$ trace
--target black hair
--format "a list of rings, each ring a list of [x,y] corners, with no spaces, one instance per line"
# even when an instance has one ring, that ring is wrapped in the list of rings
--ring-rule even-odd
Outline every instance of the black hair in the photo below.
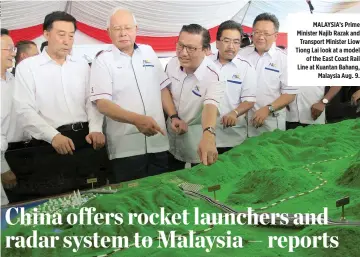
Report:
[[[36,45],[33,41],[25,40],[21,40],[23,41],[19,41],[16,45],[17,50],[15,58],[15,62],[18,63],[21,53],[25,52],[29,49],[30,45],[35,45],[36,47]]]
[[[9,31],[7,29],[1,28],[1,36],[5,35],[9,35]]]
[[[76,32],[77,27],[76,24],[76,19],[71,15],[63,11],[56,11],[46,15],[43,25],[43,30],[51,31],[50,30],[52,29],[54,21],[64,21],[73,23]]]
[[[45,47],[48,46],[48,41],[44,41],[41,45],[40,48],[40,52],[42,52]]]
[[[186,32],[191,34],[195,34],[202,35],[202,48],[205,49],[209,49],[210,47],[210,40],[211,40],[209,31],[200,25],[198,24],[190,24],[188,25],[184,25],[181,30],[180,33],[181,35],[181,32]]]
[[[228,20],[220,24],[217,31],[216,40],[220,40],[221,36],[222,36],[222,32],[225,30],[238,30],[241,37],[243,34],[243,32],[241,24],[235,21],[231,20]]]
[[[275,15],[270,13],[261,13],[263,14],[259,14],[255,19],[253,23],[253,27],[255,27],[255,24],[259,21],[271,21],[273,24],[275,28],[275,32],[278,32],[279,30],[279,25],[280,27],[279,21]]]

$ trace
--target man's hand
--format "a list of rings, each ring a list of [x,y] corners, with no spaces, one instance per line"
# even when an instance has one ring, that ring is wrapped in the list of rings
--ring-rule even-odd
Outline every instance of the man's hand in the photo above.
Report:
[[[176,132],[176,134],[181,135],[187,132],[188,130],[188,125],[183,120],[176,118],[172,118],[171,121],[171,126],[172,130]]]
[[[352,105],[357,105],[357,101],[359,101],[360,99],[360,90],[358,90],[352,95],[351,100]]]
[[[223,126],[224,128],[228,127],[232,127],[236,125],[237,119],[237,114],[233,111],[232,111],[227,114],[223,116],[220,123],[224,125]]]
[[[75,151],[75,146],[72,140],[69,138],[65,136],[64,136],[60,133],[53,138],[53,139],[51,143],[53,147],[57,152],[58,153],[64,155],[69,154],[73,155],[73,151]]]
[[[253,126],[256,128],[261,127],[263,125],[265,121],[268,117],[270,113],[268,106],[263,106],[265,107],[262,107],[258,110],[255,113],[252,120]]]
[[[15,174],[10,170],[1,174],[1,180],[4,187],[4,188],[9,189],[14,188],[17,184],[17,180]]]
[[[200,158],[200,162],[207,166],[212,164],[215,163],[218,157],[218,154],[216,146],[215,137],[214,135],[207,131],[206,130],[203,134],[202,138],[198,147],[198,154]]]
[[[325,104],[321,102],[320,102],[313,104],[311,107],[311,115],[313,120],[316,120],[322,113],[325,109]]]
[[[93,147],[95,150],[100,149],[105,145],[105,135],[103,133],[99,132],[91,132],[85,138],[88,143],[93,145]]]
[[[153,118],[149,116],[141,115],[138,120],[134,124],[140,132],[147,136],[153,136],[160,132],[161,134],[165,136],[165,132],[164,132]]]

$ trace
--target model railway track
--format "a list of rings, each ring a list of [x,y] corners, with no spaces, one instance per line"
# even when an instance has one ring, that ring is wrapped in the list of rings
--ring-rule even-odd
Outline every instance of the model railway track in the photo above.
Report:
[[[233,209],[232,208],[205,195],[198,192],[204,187],[201,185],[191,184],[186,182],[179,185],[185,194],[191,197],[201,199],[222,210],[228,213],[232,213],[236,215],[241,214],[247,214],[247,212],[238,211]],[[322,182],[318,186],[310,190],[299,193],[293,196],[288,197],[275,202],[270,205],[259,208],[254,209],[254,211],[262,211],[269,208],[294,198],[309,194],[323,186],[328,182],[322,178],[322,173],[316,173],[310,171],[309,167],[316,164],[321,163],[343,159],[349,157],[355,156],[355,154],[340,157],[336,159],[330,159],[308,164],[302,167],[310,174],[318,174],[318,179]],[[298,225],[294,224],[294,214],[288,213],[289,223],[285,225],[281,225],[281,221],[278,217],[274,220],[276,224],[270,226],[278,226],[290,228],[297,228],[304,227],[304,225]],[[327,221],[327,225],[336,226],[360,226],[360,221],[335,221],[330,219]],[[125,250],[129,248],[134,247],[134,243],[130,244],[128,248],[118,248],[106,254],[95,256],[93,257],[108,257],[120,251]],[[214,225],[210,225],[206,229],[195,231],[196,234],[206,233],[214,228]],[[176,236],[176,238],[189,235],[189,233],[184,233]],[[153,240],[160,240],[160,237],[154,237]],[[321,220],[323,224],[325,220]],[[270,211],[266,213],[271,214]],[[246,242],[248,240],[243,240]]]
[[[243,214],[246,218],[247,212],[245,212],[237,211],[229,207],[224,204],[217,201],[207,196],[197,192],[192,191],[184,190],[184,193],[190,196],[199,198],[204,200],[208,202],[212,205],[217,207],[223,210],[228,213],[232,213],[237,215],[239,214]],[[328,225],[332,225],[337,226],[335,225],[348,226],[360,226],[360,221],[355,221],[351,222],[347,221],[334,221],[330,219],[327,222]],[[294,224],[294,214],[289,214],[288,216],[289,220],[289,224],[285,225],[281,225],[280,221],[282,221],[278,218],[276,218],[276,224],[273,225],[276,225],[290,227],[300,227],[303,225],[298,225]],[[259,210],[262,208],[257,208],[259,209],[254,209],[254,211]],[[320,220],[322,221],[323,224],[324,220]]]

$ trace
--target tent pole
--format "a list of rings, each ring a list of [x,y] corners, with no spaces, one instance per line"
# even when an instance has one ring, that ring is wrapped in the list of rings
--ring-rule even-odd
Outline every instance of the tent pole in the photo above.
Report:
[[[70,0],[66,2],[65,11],[65,12],[70,13],[71,13],[71,7],[72,1]]]
[[[252,0],[248,1],[248,6],[243,16],[242,20],[240,24],[242,25],[243,22],[248,11],[252,1],[250,1]]]

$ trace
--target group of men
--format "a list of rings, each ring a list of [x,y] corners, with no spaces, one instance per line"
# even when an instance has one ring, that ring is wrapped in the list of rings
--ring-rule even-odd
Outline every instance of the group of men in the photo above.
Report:
[[[9,193],[18,181],[6,161],[5,152],[12,144],[14,152],[25,146],[16,143],[31,138],[25,147],[35,147],[38,154],[31,154],[31,174],[38,172],[39,176],[22,176],[34,182],[61,184],[53,193],[60,193],[84,186],[84,181],[76,181],[90,175],[86,171],[93,170],[91,176],[106,176],[110,183],[117,183],[182,169],[189,163],[193,166],[199,164],[210,165],[216,162],[219,153],[223,153],[240,144],[248,137],[257,136],[264,132],[286,128],[286,112],[292,127],[305,123],[316,123],[323,113],[324,107],[339,90],[333,86],[324,98],[324,89],[317,88],[315,94],[287,85],[287,66],[286,53],[275,46],[279,25],[276,16],[266,13],[257,16],[253,24],[253,45],[240,49],[242,38],[242,26],[234,21],[225,21],[219,27],[216,39],[217,55],[206,56],[211,45],[209,31],[197,24],[182,26],[176,45],[176,57],[171,59],[164,70],[155,52],[150,46],[136,44],[137,23],[133,14],[128,10],[117,8],[110,13],[107,25],[107,30],[112,42],[111,47],[97,55],[90,68],[85,60],[75,58],[71,54],[76,28],[76,19],[66,12],[54,12],[46,16],[43,26],[44,35],[48,43],[46,49],[39,54],[25,59],[16,65],[15,79],[8,71],[17,52],[10,37],[5,31],[1,33],[1,73],[2,107],[1,122],[2,182]],[[109,174],[101,174],[101,168],[110,159]],[[44,189],[39,188],[37,194],[42,196]],[[22,135],[22,139],[14,138],[14,134]],[[354,98],[360,99],[359,90]],[[15,173],[24,173],[14,169]]]

